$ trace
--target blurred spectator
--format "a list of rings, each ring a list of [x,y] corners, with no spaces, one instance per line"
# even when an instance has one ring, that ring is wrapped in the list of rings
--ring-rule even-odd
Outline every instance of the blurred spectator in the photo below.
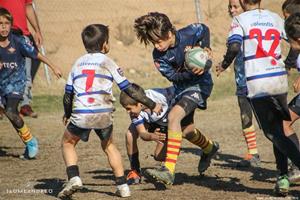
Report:
[[[37,16],[33,7],[33,0],[0,0],[0,6],[5,8],[12,14],[13,18],[13,32],[24,36],[28,42],[30,42],[37,49],[41,46],[43,41],[39,25]],[[35,118],[39,115],[32,110],[31,105],[32,99],[32,92],[31,94],[32,83],[38,69],[40,61],[36,59],[26,58],[25,64],[26,68],[26,74],[27,78],[25,91],[23,96],[23,100],[20,105],[21,105],[20,114],[24,116],[29,116]],[[27,23],[27,18],[34,30],[34,37],[29,31]]]

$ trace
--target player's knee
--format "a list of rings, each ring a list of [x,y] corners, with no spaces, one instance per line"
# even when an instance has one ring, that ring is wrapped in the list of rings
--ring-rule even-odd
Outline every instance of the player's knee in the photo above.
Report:
[[[241,114],[241,116],[242,128],[245,129],[251,126],[252,124],[252,119],[246,114]]]
[[[5,113],[6,115],[9,119],[10,120],[11,120],[15,127],[16,126],[17,128],[21,128],[23,126],[24,122],[17,112],[7,109]]]
[[[71,134],[71,133],[66,130],[64,134],[62,139],[61,146],[64,147],[75,146],[80,139],[79,137],[78,139],[78,137]]]
[[[176,112],[172,111],[174,112],[171,111],[168,116],[168,119],[169,123],[180,123],[181,121],[181,119]]]

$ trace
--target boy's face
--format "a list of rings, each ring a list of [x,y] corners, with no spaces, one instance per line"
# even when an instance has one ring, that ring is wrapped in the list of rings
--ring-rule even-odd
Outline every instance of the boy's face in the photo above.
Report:
[[[228,8],[229,12],[232,17],[236,16],[242,13],[243,11],[243,9],[241,5],[240,6],[240,1],[238,0],[229,0],[229,3]]]
[[[139,103],[136,105],[129,105],[125,106],[126,111],[130,114],[130,116],[134,117],[138,117],[140,113],[142,110],[142,105],[143,104]]]
[[[158,41],[154,42],[153,43],[154,46],[158,51],[163,52],[168,50],[170,46],[171,47],[174,46],[175,42],[175,38],[174,34],[172,34],[169,30],[169,33],[167,39],[159,39]]]
[[[11,23],[6,17],[2,16],[0,16],[0,36],[3,38],[9,37],[8,36],[11,29]]]
[[[289,38],[289,42],[291,46],[291,48],[297,51],[298,52],[300,52],[300,38],[297,38],[296,40]]]

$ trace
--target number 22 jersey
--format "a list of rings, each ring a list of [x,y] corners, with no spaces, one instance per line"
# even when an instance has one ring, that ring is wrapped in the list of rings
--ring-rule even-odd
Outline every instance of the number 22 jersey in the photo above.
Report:
[[[255,9],[243,13],[238,16],[234,17],[228,39],[227,43],[230,44],[236,42],[242,44],[243,58],[244,62],[248,93],[248,97],[253,98],[287,93],[288,88],[287,75],[284,64],[281,58],[281,54],[280,43],[282,38],[286,38],[283,20],[276,14],[267,10]]]

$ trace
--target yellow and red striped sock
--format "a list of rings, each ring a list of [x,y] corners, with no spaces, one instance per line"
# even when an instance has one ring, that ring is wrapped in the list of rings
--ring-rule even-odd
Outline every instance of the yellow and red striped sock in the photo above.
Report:
[[[244,129],[243,130],[243,131],[246,143],[247,143],[248,153],[251,154],[256,154],[258,153],[256,139],[256,132],[254,127],[253,125],[248,128]]]
[[[21,129],[17,129],[18,131],[18,133],[21,139],[24,143],[26,143],[31,140],[33,136],[32,135],[30,132],[30,130],[26,125],[25,123],[23,126],[24,127],[19,128]]]
[[[190,142],[198,146],[202,149],[205,154],[207,154],[211,152],[213,146],[213,142],[210,140],[200,132],[201,131],[195,128],[194,131],[195,132],[188,133],[185,138]]]
[[[177,160],[180,150],[182,139],[182,132],[172,131],[173,130],[168,130],[168,135],[167,148],[165,164],[165,166],[173,175],[175,172],[175,168]]]

